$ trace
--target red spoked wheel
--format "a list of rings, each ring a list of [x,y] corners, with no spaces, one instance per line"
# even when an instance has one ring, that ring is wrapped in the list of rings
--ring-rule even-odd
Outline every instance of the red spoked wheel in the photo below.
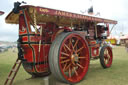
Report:
[[[112,52],[112,48],[109,46],[104,46],[101,48],[100,55],[100,62],[103,68],[109,68],[112,64],[113,56]]]
[[[73,32],[69,33],[63,33],[56,38],[52,44],[50,49],[49,56],[49,63],[50,69],[53,75],[58,79],[63,82],[72,84],[75,83],[79,82],[83,79],[86,74],[88,70],[89,64],[89,50],[88,45],[84,39],[78,34],[76,33],[72,33]]]

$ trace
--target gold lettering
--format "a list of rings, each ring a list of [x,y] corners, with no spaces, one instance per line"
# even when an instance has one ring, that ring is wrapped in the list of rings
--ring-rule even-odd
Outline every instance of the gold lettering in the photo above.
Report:
[[[68,16],[68,13],[66,11],[66,16]]]
[[[58,12],[58,11],[56,11],[55,13],[57,16]]]
[[[58,11],[58,15],[62,15],[60,11]]]
[[[72,16],[71,12],[69,16],[72,17]]]
[[[65,16],[65,12],[62,12],[62,15]]]
[[[40,8],[39,11],[44,12],[49,12],[49,10],[47,9]]]
[[[76,15],[78,16],[79,19],[80,17],[80,15]]]
[[[74,15],[73,13],[73,17],[76,18],[77,18],[75,13]]]
[[[80,16],[81,20],[83,18],[81,14]]]

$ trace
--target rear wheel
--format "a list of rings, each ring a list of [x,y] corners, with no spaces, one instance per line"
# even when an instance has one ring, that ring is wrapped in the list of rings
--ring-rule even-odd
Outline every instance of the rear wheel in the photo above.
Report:
[[[88,46],[86,42],[79,34],[71,32],[72,33],[63,33],[56,38],[52,44],[50,49],[49,56],[49,63],[50,69],[53,75],[58,79],[63,82],[72,84],[75,83],[79,82],[83,79],[86,74],[88,70],[89,62],[89,51]]]
[[[113,56],[112,52],[112,48],[111,47],[106,45],[107,46],[103,46],[101,49],[100,54],[100,62],[103,68],[109,68],[112,64]]]

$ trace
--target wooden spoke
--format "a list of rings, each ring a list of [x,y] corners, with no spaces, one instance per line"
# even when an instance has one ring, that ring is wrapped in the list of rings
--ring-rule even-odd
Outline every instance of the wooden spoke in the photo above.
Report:
[[[61,63],[65,63],[71,60],[69,59],[61,61]]]
[[[62,57],[59,58],[64,59],[68,58],[66,57],[60,56]]]
[[[58,73],[54,74],[55,76],[63,81],[63,80],[67,83],[76,83],[83,79],[84,75],[86,75],[88,69],[89,63],[89,51],[88,46],[86,42],[83,37],[82,37],[78,34],[74,32],[75,33],[71,32],[72,33],[68,32],[70,33],[65,33],[61,36],[56,39],[58,44],[58,45],[57,47],[55,43],[53,43],[54,48],[53,46],[50,50],[50,56],[49,61],[52,63],[56,65],[56,66],[52,67],[54,66],[51,64],[49,65],[51,66],[49,66],[52,73],[56,72]],[[57,55],[53,52],[56,50]],[[52,61],[52,56],[56,58],[53,58],[54,60],[53,59]],[[56,61],[58,62],[55,62]]]
[[[66,63],[63,68],[64,73],[67,65],[67,64],[68,63]]]
[[[106,58],[104,58],[104,61],[106,61]]]
[[[75,48],[77,45],[79,40],[77,39],[75,43],[73,48]]]
[[[77,53],[83,49],[85,47],[82,47],[80,48],[76,51]]]
[[[69,42],[69,46],[70,44],[74,51],[73,43],[72,45],[72,39],[70,38]]]
[[[105,61],[106,65],[108,62],[107,58]]]
[[[61,53],[62,55],[69,56],[69,54],[62,52]]]
[[[104,61],[106,65],[108,61],[108,60],[105,58]]]
[[[108,61],[110,59],[110,55],[108,55]]]
[[[110,55],[108,51],[107,52],[107,57],[109,60],[110,56]]]
[[[69,77],[71,77],[71,69],[69,67]]]
[[[67,47],[63,46],[65,52],[67,52],[66,48]]]
[[[79,55],[78,56],[82,53],[80,52],[79,52],[75,54]]]
[[[105,51],[106,56],[108,53],[106,48]]]
[[[78,75],[78,74],[75,68],[75,66],[73,69],[76,75],[77,77]]]
[[[84,67],[81,65],[77,63],[78,66],[83,69]]]
[[[86,57],[84,56],[81,56],[77,58],[81,59],[86,59]]]
[[[108,50],[106,50],[106,54],[108,57]]]
[[[71,62],[69,65],[68,64],[66,68],[65,66],[65,71],[70,68],[71,64]]]
[[[64,45],[70,52],[71,50],[65,43]]]

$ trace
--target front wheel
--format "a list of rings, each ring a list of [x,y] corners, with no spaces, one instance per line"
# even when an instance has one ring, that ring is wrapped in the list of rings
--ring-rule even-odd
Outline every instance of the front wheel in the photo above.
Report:
[[[103,68],[109,68],[112,64],[113,56],[112,52],[112,48],[111,47],[106,45],[107,46],[103,46],[101,49],[100,54],[100,62]]]
[[[63,33],[56,38],[52,44],[50,49],[49,56],[49,63],[50,69],[53,75],[59,80],[63,82],[73,84],[79,82],[83,79],[86,74],[88,70],[89,64],[89,50],[87,42],[78,34],[76,33],[71,32],[69,33]]]

